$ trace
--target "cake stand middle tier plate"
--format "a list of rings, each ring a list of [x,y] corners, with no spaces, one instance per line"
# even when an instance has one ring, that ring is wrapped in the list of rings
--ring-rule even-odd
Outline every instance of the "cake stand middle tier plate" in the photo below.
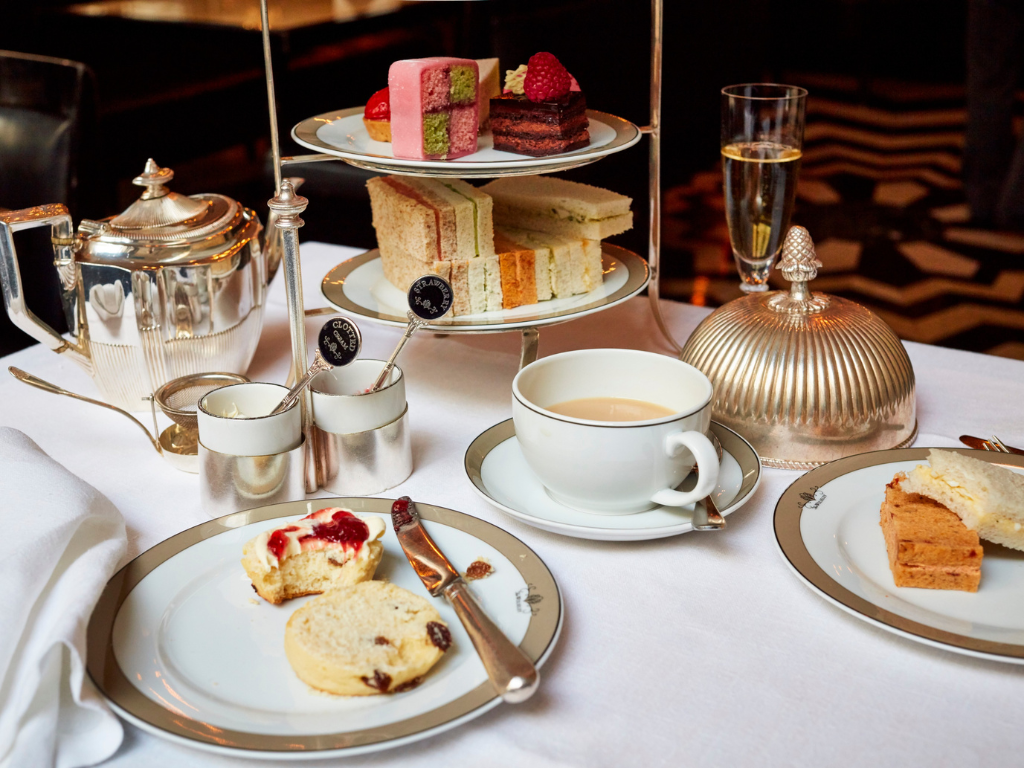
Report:
[[[423,329],[441,333],[478,333],[499,332],[551,325],[595,313],[621,303],[641,292],[648,285],[650,270],[645,260],[631,251],[602,242],[604,279],[602,286],[588,293],[508,309],[444,318],[426,325]],[[379,250],[375,249],[343,262],[327,273],[322,283],[322,292],[328,302],[340,311],[385,325],[406,327],[408,306],[406,294],[390,283],[384,276]]]
[[[371,140],[363,122],[363,106],[325,113],[302,121],[292,129],[292,136],[297,143],[316,152],[334,156],[356,166],[385,173],[434,176],[454,176],[462,178],[482,178],[511,175],[530,175],[567,170],[594,162],[601,158],[627,149],[640,141],[641,131],[635,124],[616,116],[588,109],[590,145],[576,150],[543,157],[535,157],[495,150],[490,130],[479,135],[478,152],[452,160],[423,160],[395,158],[390,143]]]

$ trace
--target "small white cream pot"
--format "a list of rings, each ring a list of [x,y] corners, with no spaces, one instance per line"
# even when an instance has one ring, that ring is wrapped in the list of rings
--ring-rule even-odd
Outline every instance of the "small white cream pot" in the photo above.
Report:
[[[288,392],[287,388],[278,384],[252,382],[230,385],[210,392],[199,401],[198,414],[199,440],[209,451],[236,456],[267,456],[290,451],[302,441],[301,412],[297,403],[282,413],[270,416],[271,411],[278,405]]]

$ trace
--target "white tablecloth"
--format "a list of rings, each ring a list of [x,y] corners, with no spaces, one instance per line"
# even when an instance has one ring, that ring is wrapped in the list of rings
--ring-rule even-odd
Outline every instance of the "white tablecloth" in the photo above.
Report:
[[[560,643],[544,670],[544,685],[526,705],[502,706],[461,728],[410,746],[344,761],[346,765],[459,766],[576,766],[801,764],[806,765],[1019,765],[1024,753],[1024,667],[977,660],[913,643],[862,623],[825,602],[796,579],[778,554],[772,529],[773,506],[797,473],[767,469],[754,499],[729,518],[728,531],[633,543],[604,543],[567,538],[531,528],[505,516],[476,496],[463,472],[463,451],[478,433],[510,416],[510,384],[518,365],[518,334],[439,338],[423,333],[412,340],[399,361],[406,372],[415,464],[413,477],[387,496],[405,494],[487,519],[526,541],[547,562],[563,589],[566,617]],[[0,424],[21,428],[55,459],[110,498],[127,520],[130,558],[205,518],[198,504],[197,478],[168,468],[129,421],[110,412],[34,390],[0,375]],[[998,435],[1010,444],[1024,445],[1024,363],[917,344],[906,344],[917,374],[918,415],[924,444],[951,444],[959,434]],[[613,310],[541,331],[540,355],[582,347],[631,347],[666,352],[645,299],[635,299]],[[244,762],[175,746],[126,725],[125,743],[107,765],[129,767],[234,766]],[[254,380],[285,381],[289,336],[281,276],[272,287],[263,336],[249,373]],[[36,345],[2,360],[74,391],[94,395],[92,381],[74,364]],[[306,307],[323,306],[318,283],[328,269],[355,250],[307,243],[302,252]],[[363,322],[364,357],[386,357],[401,332]],[[664,311],[678,338],[685,338],[708,310],[666,301]],[[307,322],[310,340],[323,318]]]

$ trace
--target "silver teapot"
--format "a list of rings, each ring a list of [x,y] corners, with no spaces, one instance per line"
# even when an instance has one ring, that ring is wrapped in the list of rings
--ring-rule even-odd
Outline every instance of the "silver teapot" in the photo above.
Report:
[[[166,189],[174,173],[151,160],[133,183],[145,189],[140,198],[119,215],[99,221],[82,220],[76,235],[66,206],[58,204],[0,213],[0,279],[6,311],[15,325],[56,352],[67,356],[89,371],[106,401],[128,410],[144,410],[152,393],[167,381],[184,375],[213,371],[245,374],[261,333],[267,286],[281,258],[273,222],[268,224],[264,248],[260,243],[261,225],[255,212],[220,194],[181,195]],[[25,305],[13,232],[49,225],[69,333],[63,336],[37,318]]]

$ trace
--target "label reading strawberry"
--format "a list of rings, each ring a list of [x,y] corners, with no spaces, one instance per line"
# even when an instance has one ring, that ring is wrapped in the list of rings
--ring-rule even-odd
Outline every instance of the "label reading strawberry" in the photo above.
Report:
[[[532,102],[542,102],[560,98],[569,92],[572,80],[568,72],[555,56],[547,52],[539,52],[529,59],[524,85],[524,93]]]

